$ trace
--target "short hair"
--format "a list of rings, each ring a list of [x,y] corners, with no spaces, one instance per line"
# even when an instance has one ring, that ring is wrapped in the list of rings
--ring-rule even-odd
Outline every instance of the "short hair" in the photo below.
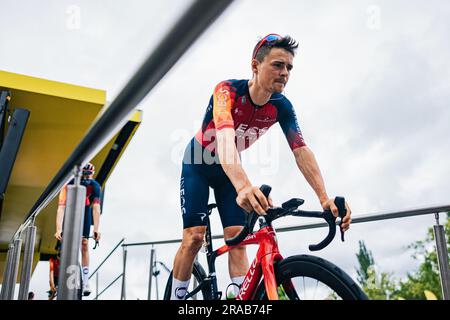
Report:
[[[259,62],[262,62],[265,56],[269,53],[272,48],[281,48],[289,52],[294,56],[295,56],[295,52],[299,45],[297,41],[288,35],[287,35],[278,40],[273,41],[269,41],[263,44],[258,50],[255,57]],[[255,48],[256,50],[256,48],[262,40],[261,40],[256,44]]]

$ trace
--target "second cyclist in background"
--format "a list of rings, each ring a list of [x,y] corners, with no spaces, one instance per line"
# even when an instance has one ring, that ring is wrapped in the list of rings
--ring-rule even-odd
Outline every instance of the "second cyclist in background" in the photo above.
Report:
[[[100,235],[99,229],[101,210],[100,204],[101,192],[101,186],[93,177],[95,173],[95,168],[93,164],[89,163],[82,168],[82,174],[81,185],[86,186],[86,196],[84,222],[82,236],[81,254],[82,256],[82,271],[83,295],[88,296],[91,292],[89,282],[89,252],[88,241],[90,234],[91,225],[93,224],[93,238],[95,241],[99,241],[101,236]],[[72,179],[69,183],[64,186],[60,193],[56,221],[56,231],[55,236],[57,240],[62,240],[63,223],[67,197],[67,186],[74,183]]]

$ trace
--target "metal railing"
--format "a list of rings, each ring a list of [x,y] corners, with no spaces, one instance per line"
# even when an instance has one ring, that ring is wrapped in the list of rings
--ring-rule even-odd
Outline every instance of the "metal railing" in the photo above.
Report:
[[[99,294],[99,271],[100,269],[104,264],[112,255],[119,247],[125,240],[125,238],[122,238],[118,243],[109,253],[102,261],[98,266],[91,274],[89,277],[89,279],[93,278],[95,275],[96,281],[96,294],[94,300],[98,300],[98,297],[108,290],[115,282],[124,276],[125,272],[125,270],[114,279],[113,281],[106,285],[106,286]]]
[[[5,268],[8,281],[6,285],[8,292],[4,291],[5,283],[2,287],[2,297],[10,298],[14,295],[15,279],[11,280],[16,269],[16,261],[20,256],[20,248],[14,251],[14,242],[21,238],[22,232],[33,223],[37,216],[50,202],[57,194],[66,182],[74,175],[78,174],[82,165],[98,152],[126,121],[135,108],[200,36],[223,12],[234,0],[196,0],[186,11],[165,36],[102,115],[93,125],[63,165],[31,208],[24,221],[19,227],[12,238],[8,252],[8,263],[14,264],[9,268]],[[64,270],[60,280],[65,283],[66,272]],[[70,267],[78,263],[67,258]],[[61,260],[65,261],[65,254],[63,245]],[[66,227],[73,227],[65,224],[63,233],[67,234]],[[80,194],[79,190],[75,190],[73,194]],[[76,213],[67,212],[68,216]],[[14,281],[10,285],[9,281]]]
[[[362,215],[363,216],[352,217],[352,224],[371,222],[391,219],[395,219],[418,216],[430,214],[435,214],[436,222],[434,228],[440,276],[441,287],[444,300],[450,300],[450,271],[447,248],[444,229],[439,223],[439,213],[443,213],[450,212],[450,205],[443,205],[439,206],[411,209],[401,211]],[[180,243],[182,239],[171,239],[169,240],[127,243],[122,244],[123,248],[143,246],[151,246],[150,257],[150,267],[147,299],[150,300],[152,288],[152,277],[156,264],[160,262],[155,260],[155,246],[162,245]],[[310,224],[305,224],[286,227],[276,228],[277,233],[286,232],[304,230],[327,227],[327,223],[314,223]],[[124,281],[121,289],[123,298],[126,292],[126,284]],[[215,235],[211,239],[223,239],[223,234]],[[124,255],[124,265],[126,265],[126,255]],[[125,267],[123,273],[125,278]]]

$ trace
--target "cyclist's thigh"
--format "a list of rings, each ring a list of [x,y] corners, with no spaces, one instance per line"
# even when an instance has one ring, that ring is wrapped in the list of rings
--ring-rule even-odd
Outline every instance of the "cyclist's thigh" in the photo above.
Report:
[[[237,194],[234,187],[231,182],[227,177],[223,177],[220,184],[217,184],[214,189],[215,196],[216,202],[222,223],[224,228],[232,226],[244,226],[246,221],[246,214],[244,210],[240,207],[238,205],[236,201]]]
[[[209,196],[209,185],[207,179],[201,173],[199,169],[203,165],[187,164],[183,163],[180,185],[180,194],[181,208],[183,220],[183,229],[199,226],[205,226],[206,222],[207,208]]]
[[[85,238],[89,238],[90,234],[90,230],[92,222],[92,211],[91,207],[86,206],[85,209],[84,221],[82,237]]]

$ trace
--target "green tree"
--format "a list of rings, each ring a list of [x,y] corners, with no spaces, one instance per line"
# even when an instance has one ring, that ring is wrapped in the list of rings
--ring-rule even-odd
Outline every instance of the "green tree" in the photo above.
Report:
[[[442,292],[440,280],[438,261],[435,245],[435,238],[433,228],[429,228],[426,239],[422,241],[417,241],[408,247],[413,250],[412,257],[417,260],[421,260],[422,262],[417,271],[408,274],[405,280],[400,281],[398,289],[395,294],[398,297],[406,299],[425,299],[424,291],[428,290],[434,293],[438,299],[442,299]],[[450,255],[450,213],[447,213],[447,218],[444,227],[446,238],[448,254]]]
[[[359,241],[359,251],[357,257],[359,264],[359,268],[357,269],[358,281],[364,291],[370,299],[426,299],[425,292],[427,290],[432,292],[438,299],[442,299],[442,294],[436,250],[435,245],[435,241],[433,228],[429,228],[425,240],[418,241],[407,247],[413,251],[412,256],[414,259],[422,261],[418,269],[414,272],[408,273],[405,279],[394,279],[391,274],[378,271],[371,251],[367,249],[363,241]],[[446,237],[448,252],[450,256],[450,213],[447,213],[447,218],[444,226]]]
[[[369,276],[368,273],[368,269],[372,266],[374,265],[374,261],[373,257],[372,252],[367,249],[365,245],[364,241],[360,240],[359,243],[359,251],[357,255],[356,255],[359,263],[359,267],[360,268],[356,269],[358,277],[357,278],[358,282],[362,285],[366,283]]]
[[[366,295],[373,300],[385,300],[390,299],[392,295],[396,290],[396,283],[392,278],[391,274],[377,271],[377,268],[371,251],[367,249],[364,241],[359,241],[359,251],[356,255],[359,263],[359,268],[356,270],[358,275],[357,279]]]

